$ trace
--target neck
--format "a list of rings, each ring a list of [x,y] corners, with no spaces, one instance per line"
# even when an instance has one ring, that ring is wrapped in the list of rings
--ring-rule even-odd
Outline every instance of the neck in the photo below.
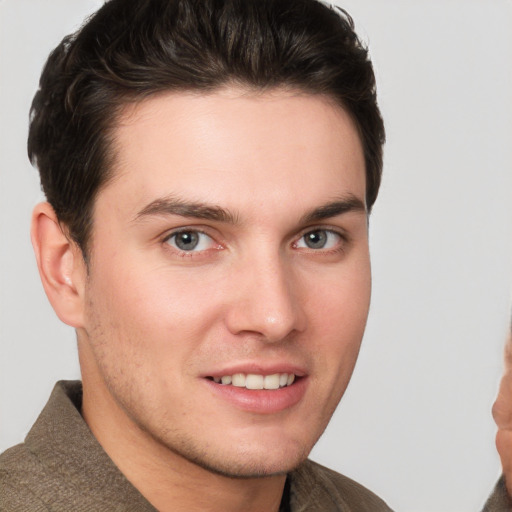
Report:
[[[281,501],[286,475],[279,475],[257,478],[235,478],[216,474],[186,459],[162,444],[136,425],[113,398],[99,379],[88,378],[83,374],[83,395],[82,414],[92,432],[105,451],[128,480],[159,512],[200,511],[205,512],[222,510],[226,512],[237,511],[254,512],[264,510],[277,512]]]

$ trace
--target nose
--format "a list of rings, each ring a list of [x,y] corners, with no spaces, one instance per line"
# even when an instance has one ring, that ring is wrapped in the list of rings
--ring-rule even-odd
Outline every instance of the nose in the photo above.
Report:
[[[291,267],[277,257],[258,259],[254,258],[239,268],[231,278],[231,282],[234,289],[233,300],[226,316],[227,326],[230,332],[237,335],[244,334],[251,334],[271,343],[282,341],[290,337],[291,333],[304,331],[306,324],[306,317],[303,310],[303,305],[300,292],[300,284]]]

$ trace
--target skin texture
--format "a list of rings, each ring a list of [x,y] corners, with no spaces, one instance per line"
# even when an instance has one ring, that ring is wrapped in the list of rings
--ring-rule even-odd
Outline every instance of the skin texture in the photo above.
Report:
[[[261,93],[232,88],[205,95],[167,93],[125,108],[114,133],[116,149],[115,178],[99,193],[95,204],[89,269],[46,203],[34,211],[32,235],[44,287],[60,319],[76,328],[84,390],[83,415],[91,430],[120,469],[158,510],[278,510],[286,473],[303,461],[325,428],[345,390],[353,370],[367,318],[371,284],[365,193],[364,159],[357,131],[349,116],[327,98],[280,90]],[[273,391],[261,392],[257,401],[235,392],[235,399],[206,377],[248,370],[264,374],[292,371],[300,376],[291,394]],[[174,233],[181,228],[200,235],[200,245],[193,251],[179,250]],[[198,216],[174,208],[185,203],[206,205],[216,214]],[[309,248],[304,235],[312,232],[326,236],[326,246]],[[162,212],[161,204],[173,199],[174,213]]]
[[[512,334],[511,332],[505,347],[505,369],[501,381],[498,396],[493,407],[493,416],[498,428],[496,439],[496,444],[501,460],[503,470],[509,495],[512,496]]]

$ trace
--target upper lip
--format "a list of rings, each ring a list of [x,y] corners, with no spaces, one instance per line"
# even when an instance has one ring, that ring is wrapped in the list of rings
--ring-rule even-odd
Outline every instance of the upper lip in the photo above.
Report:
[[[220,369],[213,369],[209,372],[204,374],[203,377],[217,377],[228,376],[240,373],[246,374],[267,375],[281,374],[285,373],[290,374],[294,374],[298,377],[304,377],[307,373],[304,367],[300,365],[291,363],[279,363],[267,364],[252,362],[250,363],[245,363],[231,364]]]

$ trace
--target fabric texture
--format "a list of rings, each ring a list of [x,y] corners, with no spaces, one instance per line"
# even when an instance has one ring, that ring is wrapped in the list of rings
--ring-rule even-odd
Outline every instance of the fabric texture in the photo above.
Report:
[[[23,443],[12,448],[0,455],[0,512],[122,512],[152,512],[156,510],[123,475],[104,451],[92,434],[80,414],[82,395],[81,383],[77,381],[60,381],[55,387],[49,401]],[[288,476],[289,503],[284,503],[281,509],[293,512],[387,512],[391,510],[382,500],[361,485],[335,472],[308,460]]]
[[[502,476],[496,485],[494,491],[489,498],[486,503],[482,512],[508,512],[512,511],[512,500],[508,494],[506,489],[504,476]]]

